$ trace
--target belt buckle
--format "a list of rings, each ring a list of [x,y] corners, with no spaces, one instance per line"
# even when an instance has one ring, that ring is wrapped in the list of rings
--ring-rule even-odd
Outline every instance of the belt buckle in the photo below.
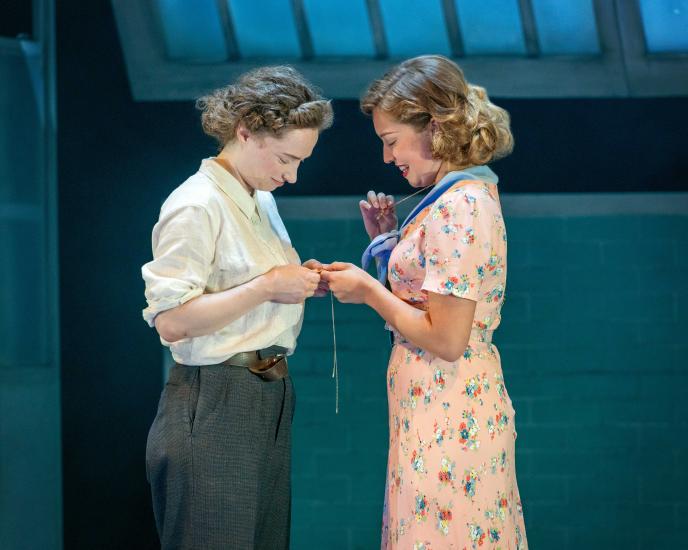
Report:
[[[283,355],[278,356],[272,356],[260,362],[261,364],[249,366],[248,370],[254,374],[267,381],[274,381],[279,380],[288,375],[287,358]]]
[[[264,380],[271,381],[280,380],[289,374],[287,363],[287,349],[280,346],[269,346],[271,347],[256,351],[256,355],[259,360],[248,368],[252,373],[258,375]]]
[[[256,352],[258,357],[261,361],[270,358],[281,358],[286,356],[287,348],[281,347],[283,346],[274,345],[267,348],[265,348]]]

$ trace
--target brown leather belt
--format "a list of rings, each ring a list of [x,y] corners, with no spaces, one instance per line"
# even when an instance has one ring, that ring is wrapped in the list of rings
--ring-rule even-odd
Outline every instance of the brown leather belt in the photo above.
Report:
[[[285,378],[288,374],[288,365],[286,355],[287,349],[280,346],[272,346],[262,350],[238,353],[221,363],[230,366],[246,368],[264,380],[271,381],[279,380]]]

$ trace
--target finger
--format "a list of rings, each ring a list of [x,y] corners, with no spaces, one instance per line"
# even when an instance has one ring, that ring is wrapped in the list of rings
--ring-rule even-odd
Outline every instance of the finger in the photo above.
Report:
[[[333,290],[333,286],[337,284],[341,277],[340,272],[338,271],[329,271],[327,272],[323,272],[322,280],[328,285],[329,290]]]
[[[310,259],[305,262],[302,265],[307,268],[312,270],[317,269],[322,269],[322,263],[315,259]]]
[[[394,207],[395,201],[394,197],[391,195],[387,195],[386,198],[387,207],[390,208]]]
[[[362,212],[365,212],[371,209],[372,207],[370,203],[368,201],[364,200],[360,200],[359,202],[359,206]]]
[[[351,268],[352,264],[345,262],[331,262],[328,267],[328,271],[332,272],[333,271],[342,271]]]
[[[386,206],[386,196],[384,193],[380,192],[377,196],[378,204],[380,205],[379,208],[385,208]]]
[[[367,195],[368,201],[374,208],[380,208],[377,194],[372,190],[370,190]]]
[[[310,281],[314,279],[312,278],[319,278],[319,270],[314,270],[304,266],[298,266],[301,271],[300,272],[300,273],[304,279],[305,280]]]

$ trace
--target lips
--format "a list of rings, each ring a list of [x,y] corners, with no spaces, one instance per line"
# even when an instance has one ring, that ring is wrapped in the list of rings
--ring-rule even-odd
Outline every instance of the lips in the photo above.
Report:
[[[397,166],[401,172],[403,177],[407,177],[409,170],[409,169],[408,165],[399,165]]]
[[[282,187],[280,186],[284,185],[284,181],[275,179],[276,178],[271,178],[274,183],[279,187]]]

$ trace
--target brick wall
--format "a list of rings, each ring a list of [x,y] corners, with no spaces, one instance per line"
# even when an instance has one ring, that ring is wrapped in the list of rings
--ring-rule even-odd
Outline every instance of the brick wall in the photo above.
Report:
[[[688,412],[686,356],[688,352],[688,215],[626,214],[567,215],[567,201],[562,199],[560,213],[506,215],[509,240],[508,285],[502,325],[494,337],[501,354],[507,387],[517,412],[517,471],[531,549],[681,548],[688,536]],[[340,380],[340,413],[335,415],[330,298],[309,301],[299,347],[291,363],[297,395],[293,453],[294,506],[292,539],[294,548],[365,549],[378,547],[387,447],[386,362],[390,344],[382,322],[364,306],[335,304]],[[284,219],[295,245],[304,259],[358,261],[366,239],[357,219],[339,214],[339,219]]]

